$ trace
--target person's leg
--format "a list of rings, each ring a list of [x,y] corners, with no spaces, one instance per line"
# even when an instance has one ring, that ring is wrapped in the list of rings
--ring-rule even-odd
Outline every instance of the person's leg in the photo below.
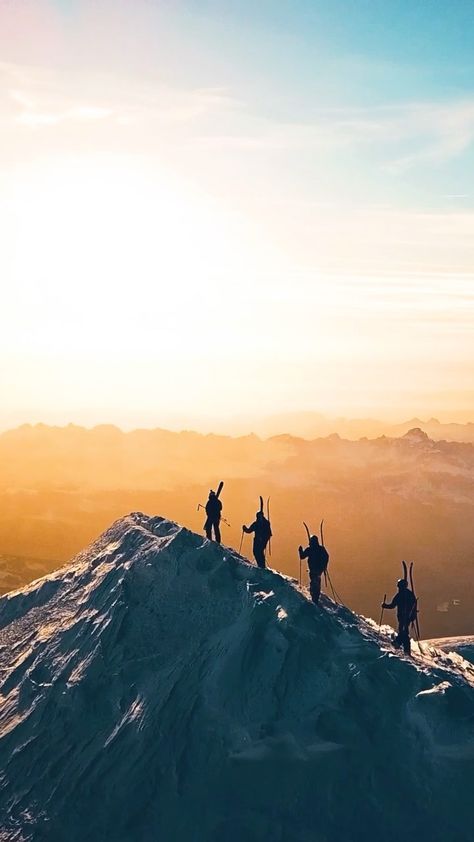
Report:
[[[214,525],[215,541],[220,544],[221,542],[221,535],[219,522],[216,522]]]
[[[409,628],[408,624],[404,624],[401,637],[401,641],[403,644],[404,652],[407,654],[411,654],[411,646],[409,632]]]
[[[212,524],[209,518],[208,518],[205,523],[204,525],[204,529],[206,536],[208,540],[212,540]]]
[[[265,555],[263,547],[259,544],[254,542],[253,550],[254,556],[258,566],[261,568],[265,568],[266,566],[265,559]]]
[[[310,592],[312,600],[314,604],[318,604],[320,596],[321,590],[321,577],[313,577],[310,582]]]

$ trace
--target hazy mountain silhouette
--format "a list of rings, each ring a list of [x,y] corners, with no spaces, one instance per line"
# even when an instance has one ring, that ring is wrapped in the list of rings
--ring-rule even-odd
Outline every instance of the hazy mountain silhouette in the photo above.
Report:
[[[384,435],[390,437],[399,437],[411,429],[418,427],[428,434],[434,440],[444,439],[454,441],[474,442],[474,423],[470,422],[462,423],[443,423],[435,418],[424,420],[415,417],[400,423],[393,423],[370,418],[353,419],[347,418],[330,418],[318,413],[310,412],[295,412],[271,416],[258,422],[255,427],[256,432],[263,436],[271,436],[285,432],[292,435],[309,439],[326,436],[335,433],[345,438],[355,440],[364,437],[374,438]]]
[[[50,561],[46,559],[40,558],[17,556],[0,555],[0,595],[21,587],[26,583],[42,576],[46,573],[54,570],[57,566],[57,562]]]

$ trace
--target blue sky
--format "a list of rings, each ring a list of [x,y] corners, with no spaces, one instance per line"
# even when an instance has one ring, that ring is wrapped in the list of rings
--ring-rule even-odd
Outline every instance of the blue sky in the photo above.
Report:
[[[187,38],[198,32],[198,59],[192,65],[192,75],[203,84],[212,84],[217,77],[262,116],[282,121],[310,123],[326,109],[359,109],[376,119],[386,116],[383,109],[413,107],[440,108],[441,114],[414,136],[384,135],[383,144],[374,143],[353,153],[364,171],[359,179],[364,194],[370,182],[378,200],[386,188],[389,199],[398,194],[400,201],[420,200],[430,206],[450,204],[446,196],[472,192],[472,144],[468,143],[459,153],[447,154],[434,166],[411,167],[409,177],[397,175],[397,182],[376,166],[399,152],[406,156],[431,142],[430,132],[436,132],[450,117],[443,110],[472,105],[474,70],[474,16],[470,2],[418,2],[414,0],[368,0],[302,3],[297,2],[223,3],[190,3],[183,6],[189,10],[189,17],[184,16]],[[385,183],[379,190],[373,182],[381,180]],[[344,154],[337,162],[344,167]],[[309,160],[305,172],[312,166]]]
[[[349,155],[335,146],[324,151],[334,172],[333,190],[349,199],[415,203],[430,207],[472,206],[472,164],[474,51],[474,17],[470,1],[422,2],[415,0],[300,1],[220,2],[109,2],[97,3],[58,0],[50,6],[57,11],[56,65],[117,73],[138,80],[158,81],[179,88],[218,88],[227,92],[249,116],[275,125],[312,126],[335,124],[337,134],[344,135],[346,119],[355,136]],[[290,162],[295,182],[309,180],[322,149],[308,145]],[[48,63],[48,51],[39,38],[34,50],[44,63]],[[25,39],[24,60],[31,54],[32,45]],[[353,124],[365,124],[364,137]],[[403,162],[394,175],[390,165]],[[229,130],[237,130],[229,119]]]

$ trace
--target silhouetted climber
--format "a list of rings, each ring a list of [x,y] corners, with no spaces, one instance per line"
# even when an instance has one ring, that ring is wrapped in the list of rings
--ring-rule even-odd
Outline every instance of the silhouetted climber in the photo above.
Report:
[[[308,568],[310,580],[310,592],[313,603],[317,604],[319,600],[321,591],[321,577],[327,567],[329,556],[325,547],[320,545],[318,537],[312,534],[308,545],[305,550],[300,544],[299,549],[299,555],[300,559],[308,559]]]
[[[205,507],[207,518],[204,527],[207,539],[212,540],[212,531],[214,530],[215,541],[220,544],[221,540],[220,525],[222,507],[222,503],[219,498],[219,495],[224,483],[220,483],[217,493],[214,490],[210,490],[208,500]]]
[[[399,579],[397,583],[398,591],[390,603],[382,602],[382,609],[388,609],[397,608],[398,629],[398,633],[393,642],[394,646],[398,649],[402,644],[406,654],[410,654],[410,643],[409,626],[415,620],[417,612],[417,601],[412,591],[408,587],[408,583],[406,579]]]
[[[261,509],[257,512],[255,521],[248,527],[243,524],[242,529],[246,534],[254,533],[253,548],[253,554],[259,568],[266,568],[265,552],[268,542],[272,536],[272,532],[269,520],[264,516],[263,509],[263,502],[261,497]]]

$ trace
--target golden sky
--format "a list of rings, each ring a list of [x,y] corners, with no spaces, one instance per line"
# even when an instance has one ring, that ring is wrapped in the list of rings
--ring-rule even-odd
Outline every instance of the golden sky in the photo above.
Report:
[[[230,3],[67,2],[37,1],[0,4],[0,206],[2,307],[0,313],[0,428],[23,421],[40,421],[217,428],[224,418],[309,409],[338,414],[392,417],[434,414],[444,419],[474,411],[473,301],[474,211],[471,192],[474,94],[466,81],[470,54],[452,50],[441,87],[436,54],[419,55],[414,31],[413,56],[379,20],[381,37],[369,44],[362,20],[341,18],[345,2],[335,2],[332,18],[318,2],[311,4],[313,27],[308,26],[308,3],[295,2],[290,19],[287,3],[263,4],[258,13],[245,1],[237,17]]]

